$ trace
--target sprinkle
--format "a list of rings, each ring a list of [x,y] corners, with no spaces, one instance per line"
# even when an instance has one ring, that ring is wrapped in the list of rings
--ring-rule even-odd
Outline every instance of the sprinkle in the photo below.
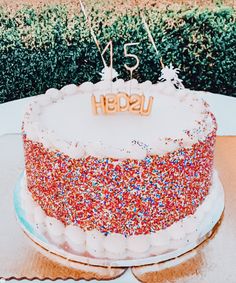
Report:
[[[42,143],[31,141],[23,134],[26,165],[27,182],[28,188],[34,199],[43,209],[48,216],[54,217],[66,224],[76,223],[84,230],[97,229],[106,235],[110,233],[120,233],[126,236],[144,234],[164,229],[177,221],[189,215],[193,214],[208,194],[211,183],[213,164],[213,155],[216,132],[216,128],[203,140],[199,141],[187,148],[182,147],[175,151],[162,156],[154,155],[148,155],[144,160],[134,160],[130,159],[122,160],[110,158],[97,158],[90,156],[85,158],[75,159],[57,151],[52,151],[44,147]]]

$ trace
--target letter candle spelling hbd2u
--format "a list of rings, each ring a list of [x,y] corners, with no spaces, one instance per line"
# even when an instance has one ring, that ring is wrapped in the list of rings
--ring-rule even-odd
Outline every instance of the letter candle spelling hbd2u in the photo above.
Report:
[[[129,95],[126,93],[121,92],[117,94],[111,94],[101,95],[99,100],[96,100],[96,98],[93,94],[91,98],[93,112],[96,116],[99,112],[102,114],[110,114],[119,112],[123,112],[127,111],[132,113],[139,114],[143,116],[147,116],[150,115],[154,98],[153,97],[149,97],[148,103],[146,109],[145,108],[145,97],[144,95],[136,94]]]

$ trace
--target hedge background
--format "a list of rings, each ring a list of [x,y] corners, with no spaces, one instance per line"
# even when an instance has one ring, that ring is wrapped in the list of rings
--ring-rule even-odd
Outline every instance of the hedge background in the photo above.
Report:
[[[180,77],[184,80],[185,87],[197,90],[205,90],[230,95],[236,95],[236,34],[235,11],[234,7],[225,7],[221,6],[213,9],[189,8],[171,8],[161,9],[156,7],[142,10],[147,20],[159,52],[158,57],[149,41],[139,15],[139,8],[127,10],[117,13],[112,9],[108,10],[91,9],[90,17],[93,27],[102,48],[112,39],[114,48],[114,66],[121,78],[129,79],[129,74],[124,67],[124,63],[130,64],[133,62],[123,57],[123,45],[128,42],[139,42],[138,47],[128,49],[140,57],[140,64],[133,76],[140,81],[149,80],[156,82],[160,74],[161,67],[160,62],[161,57],[164,64],[168,65],[172,62],[174,66],[181,69]],[[40,8],[24,7],[14,13],[4,8],[0,9],[0,103],[45,92],[47,88],[54,87],[59,88],[69,83],[79,84],[88,80],[95,82],[100,79],[99,73],[103,66],[98,50],[92,38],[83,14],[77,9],[73,13],[64,5],[54,5]]]

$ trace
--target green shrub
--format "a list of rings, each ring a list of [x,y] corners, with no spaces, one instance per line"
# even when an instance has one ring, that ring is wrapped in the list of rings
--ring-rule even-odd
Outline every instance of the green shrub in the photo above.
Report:
[[[112,38],[114,49],[114,66],[122,78],[127,80],[131,77],[129,73],[124,67],[124,63],[130,64],[133,62],[124,57],[123,45],[128,42],[139,42],[138,46],[128,49],[140,57],[140,65],[134,72],[133,76],[140,81],[149,80],[156,82],[161,72],[160,57],[164,64],[168,65],[172,62],[174,66],[181,69],[180,78],[182,78],[186,87],[197,90],[203,90],[230,95],[236,94],[236,35],[235,12],[234,8],[218,8],[214,10],[202,10],[198,9],[184,10],[158,10],[153,8],[142,12],[144,13],[159,52],[157,56],[148,38],[140,17],[140,11],[128,11],[124,14],[116,15],[111,11],[100,12],[94,9],[91,14],[91,21],[102,50]],[[45,92],[47,88],[54,87],[59,88],[69,83],[79,84],[88,80],[95,82],[100,79],[99,73],[103,67],[101,57],[91,35],[83,14],[78,12],[72,15],[66,10],[65,6],[50,6],[37,11],[32,8],[24,8],[11,15],[4,10],[0,10],[0,103]],[[105,55],[107,62],[109,62],[108,51]]]

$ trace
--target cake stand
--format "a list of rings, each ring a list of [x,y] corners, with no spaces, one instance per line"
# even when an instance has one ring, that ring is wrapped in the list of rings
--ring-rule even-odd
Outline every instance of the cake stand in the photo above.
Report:
[[[76,264],[81,263],[98,266],[119,267],[139,266],[162,262],[175,258],[186,253],[199,245],[211,235],[216,225],[220,219],[224,209],[224,190],[216,171],[214,171],[213,182],[208,198],[208,202],[201,204],[205,212],[204,216],[197,226],[197,234],[196,232],[188,234],[177,241],[173,240],[169,246],[154,253],[153,254],[151,249],[146,256],[138,257],[128,255],[125,259],[112,259],[105,256],[101,258],[90,255],[88,252],[79,253],[74,251],[66,243],[57,243],[45,232],[39,232],[34,225],[34,220],[30,218],[26,212],[21,195],[23,190],[27,190],[22,180],[25,177],[23,172],[16,185],[14,192],[14,206],[18,222],[27,236],[31,239],[37,249],[42,253],[50,257],[64,265],[71,267],[76,268]]]

